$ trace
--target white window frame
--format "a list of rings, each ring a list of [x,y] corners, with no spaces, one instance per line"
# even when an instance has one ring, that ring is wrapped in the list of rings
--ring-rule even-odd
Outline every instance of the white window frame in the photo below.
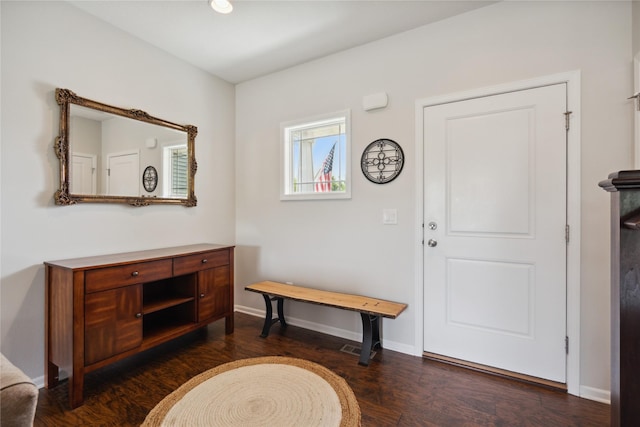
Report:
[[[162,146],[162,159],[163,163],[162,174],[162,196],[168,198],[185,198],[189,194],[172,194],[172,181],[173,180],[171,158],[171,153],[175,150],[184,148],[188,150],[187,144],[183,142],[179,142],[175,143],[169,143]],[[188,193],[188,187],[186,192]]]
[[[336,112],[319,115],[298,120],[281,123],[280,128],[281,140],[280,197],[281,200],[315,200],[338,199],[350,199],[352,183],[351,178],[351,137],[350,110],[342,110]],[[329,123],[338,120],[344,120],[345,128],[345,155],[343,161],[345,168],[344,180],[345,182],[345,191],[317,192],[303,192],[295,193],[291,192],[293,176],[293,145],[290,136],[293,131],[308,127],[320,126],[325,123]]]

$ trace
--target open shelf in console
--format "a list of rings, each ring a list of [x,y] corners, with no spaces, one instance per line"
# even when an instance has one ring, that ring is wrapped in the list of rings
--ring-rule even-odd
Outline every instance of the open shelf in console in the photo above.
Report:
[[[195,300],[197,289],[196,274],[190,274],[188,275],[180,276],[162,280],[147,283],[143,285],[143,313],[147,315],[158,311],[163,310]],[[195,304],[193,307],[195,317]]]
[[[188,302],[193,301],[194,297],[181,298],[167,298],[145,303],[144,308],[144,314],[146,315],[178,305]]]
[[[143,284],[143,337],[145,341],[149,340],[162,339],[163,336],[175,334],[177,330],[191,326],[197,322],[197,310],[196,306],[197,278],[196,274],[189,274]]]
[[[147,340],[159,338],[165,335],[169,335],[174,334],[175,330],[189,327],[197,323],[195,312],[195,300],[187,302],[158,311],[144,315],[143,320],[143,340]]]

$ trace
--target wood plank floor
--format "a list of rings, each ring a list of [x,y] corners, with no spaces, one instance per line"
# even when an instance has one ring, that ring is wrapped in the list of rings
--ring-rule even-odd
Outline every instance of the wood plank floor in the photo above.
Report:
[[[85,404],[74,410],[69,410],[66,380],[52,390],[41,388],[34,426],[137,426],[160,400],[190,378],[210,368],[237,359],[270,355],[297,357],[320,363],[345,378],[355,393],[362,411],[362,426],[609,426],[610,406],[556,391],[387,350],[379,350],[369,367],[358,366],[356,356],[339,351],[344,344],[359,344],[354,342],[291,326],[282,331],[276,324],[266,340],[259,337],[262,327],[262,319],[236,312],[235,333],[224,336],[224,321],[216,322],[207,328],[89,374],[85,378]]]

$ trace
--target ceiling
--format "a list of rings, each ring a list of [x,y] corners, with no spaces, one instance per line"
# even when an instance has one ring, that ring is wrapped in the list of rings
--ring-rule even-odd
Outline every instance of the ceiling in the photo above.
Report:
[[[296,0],[282,1],[256,0],[230,0],[235,8],[231,14],[225,15],[214,12],[206,0],[72,1],[70,3],[92,15],[163,50],[231,83],[238,83],[309,61],[491,4],[496,1],[427,0],[327,1]]]

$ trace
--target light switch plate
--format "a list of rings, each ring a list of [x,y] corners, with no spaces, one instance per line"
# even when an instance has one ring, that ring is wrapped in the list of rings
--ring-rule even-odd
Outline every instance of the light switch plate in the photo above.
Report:
[[[388,225],[393,225],[397,224],[397,209],[383,209],[383,224]]]

